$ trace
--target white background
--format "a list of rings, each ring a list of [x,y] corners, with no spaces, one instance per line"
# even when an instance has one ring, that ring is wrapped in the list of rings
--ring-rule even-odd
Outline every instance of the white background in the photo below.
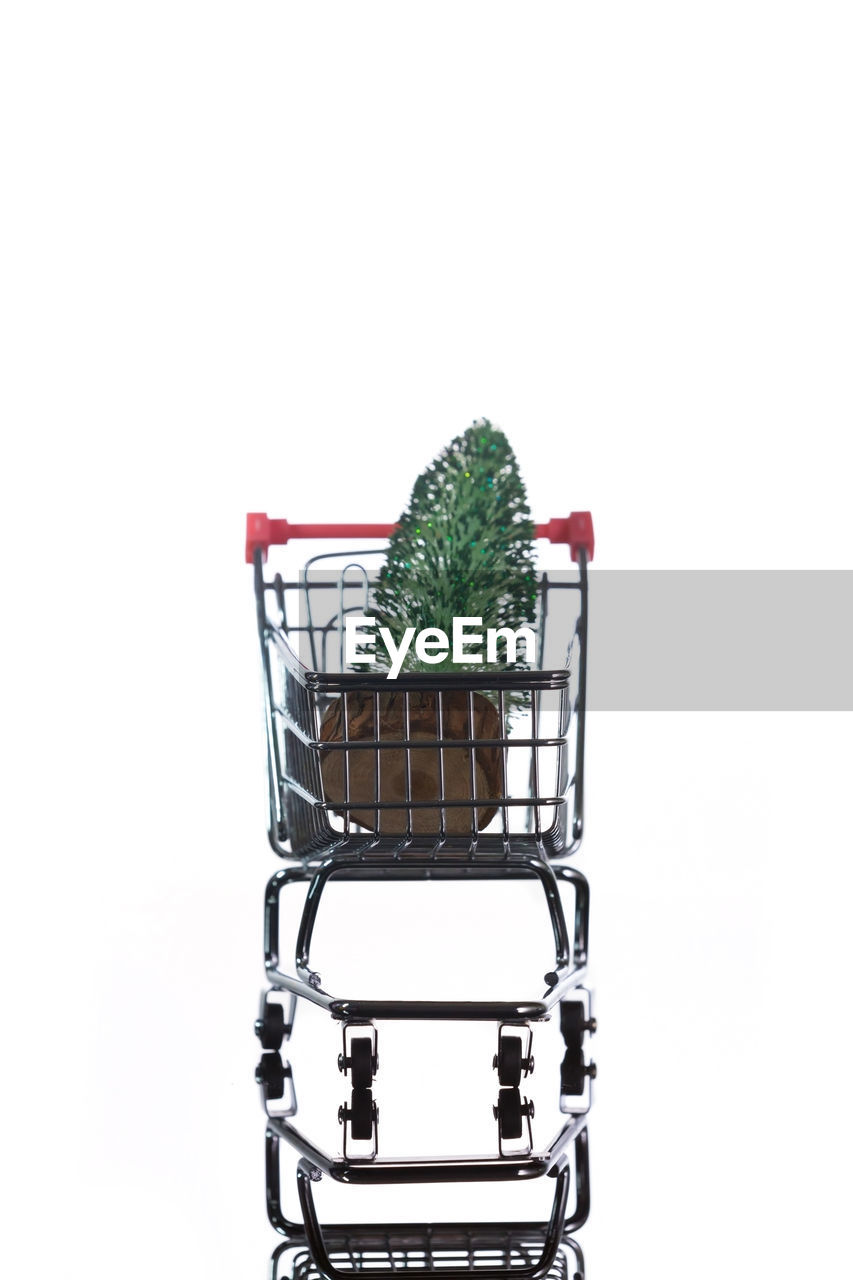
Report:
[[[260,690],[242,522],[247,508],[304,519],[395,519],[419,470],[472,418],[485,414],[504,427],[517,452],[537,519],[592,508],[601,567],[851,567],[849,434],[851,419],[851,13],[846,3],[398,4],[170,3],[5,5],[0,32],[2,159],[4,680],[3,1023],[4,1265],[12,1275],[260,1277],[274,1240],[263,1212],[262,1141],[250,1027],[261,978],[261,892],[273,860],[265,844]],[[837,1275],[846,1266],[851,1073],[847,1026],[851,873],[849,716],[595,715],[590,718],[586,866],[592,880],[600,1078],[592,1131],[594,1213],[584,1236],[591,1279]],[[789,638],[793,663],[809,660],[807,635]]]

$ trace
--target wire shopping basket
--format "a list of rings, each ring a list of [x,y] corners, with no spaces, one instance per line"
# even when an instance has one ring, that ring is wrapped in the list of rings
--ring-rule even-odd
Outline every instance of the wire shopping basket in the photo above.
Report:
[[[368,613],[383,549],[339,551],[313,556],[297,576],[263,576],[268,549],[298,539],[385,539],[393,525],[296,525],[255,513],[247,518],[246,558],[254,567],[258,627],[264,669],[271,844],[282,857],[308,859],[354,851],[360,856],[385,853],[471,856],[533,852],[560,859],[576,852],[582,836],[588,587],[587,566],[594,549],[591,516],[583,511],[536,526],[537,537],[570,547],[571,569],[539,573],[535,626],[537,664],[528,670],[402,673],[392,683],[384,673],[346,670],[344,632],[347,616]],[[423,775],[431,770],[435,789],[424,797]],[[521,718],[510,724],[519,701],[525,708]]]

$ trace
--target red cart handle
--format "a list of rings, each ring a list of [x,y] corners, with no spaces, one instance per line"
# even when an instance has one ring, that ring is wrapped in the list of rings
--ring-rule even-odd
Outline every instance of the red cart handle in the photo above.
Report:
[[[247,517],[246,544],[246,562],[252,564],[256,548],[260,548],[265,562],[269,546],[286,544],[292,539],[352,538],[357,539],[388,539],[397,524],[342,523],[292,524],[285,519],[272,519],[262,513],[250,513]],[[536,537],[560,544],[569,544],[572,558],[577,562],[579,549],[585,550],[588,560],[592,561],[594,553],[594,533],[591,512],[573,512],[568,517],[552,519],[546,523],[536,525]]]

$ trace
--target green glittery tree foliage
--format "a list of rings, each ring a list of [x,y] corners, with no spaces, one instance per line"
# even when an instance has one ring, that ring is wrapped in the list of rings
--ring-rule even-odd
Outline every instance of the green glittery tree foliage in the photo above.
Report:
[[[514,452],[503,432],[482,418],[453,440],[415,482],[408,506],[390,540],[387,559],[380,572],[374,594],[374,611],[380,625],[387,626],[398,643],[405,628],[440,628],[451,636],[454,617],[481,617],[485,628],[533,626],[536,617],[537,579],[533,542],[535,531]],[[423,664],[411,645],[403,670],[453,671],[525,669],[526,649],[521,643],[516,662],[508,663],[505,640],[499,638],[496,664],[453,664],[451,654],[440,663]],[[507,697],[507,703],[517,705],[524,699]],[[377,658],[385,652],[377,645]]]
[[[534,625],[538,592],[533,541],[535,532],[515,457],[504,434],[485,419],[476,422],[441,453],[415,483],[408,506],[391,537],[387,557],[374,588],[371,612],[399,646],[406,628],[442,630],[452,639],[454,618],[482,618],[482,630]],[[332,699],[321,726],[322,741],[364,745],[377,740],[459,740],[441,750],[388,748],[381,753],[376,748],[324,751],[321,760],[325,799],[349,807],[334,810],[367,830],[386,835],[470,836],[489,826],[507,789],[504,755],[499,746],[484,745],[505,735],[508,719],[530,701],[523,691],[506,691],[500,716],[500,698],[486,690],[469,695],[459,690],[419,690],[403,697],[391,681],[380,695],[377,721],[373,693],[353,689],[346,700]],[[410,645],[402,670],[440,672],[524,669],[528,665],[525,647],[510,664],[504,639],[498,639],[496,662],[453,663],[451,653],[439,663],[425,664]],[[385,645],[375,645],[376,662],[380,669],[390,666]],[[381,811],[373,807],[377,801],[388,806]]]

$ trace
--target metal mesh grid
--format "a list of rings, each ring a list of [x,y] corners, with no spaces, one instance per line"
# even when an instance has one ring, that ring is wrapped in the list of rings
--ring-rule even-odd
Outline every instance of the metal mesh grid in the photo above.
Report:
[[[560,858],[574,851],[581,838],[585,696],[586,565],[570,581],[541,574],[536,623],[539,659],[544,657],[549,601],[556,591],[571,601],[569,633],[558,640],[563,666],[519,671],[403,673],[392,683],[380,672],[339,671],[344,656],[341,626],[348,612],[368,610],[371,578],[350,552],[338,581],[313,582],[307,573],[297,581],[264,580],[259,557],[256,566],[256,589],[266,680],[270,780],[271,842],[281,856],[307,858],[331,852],[433,852],[436,856],[536,852]],[[358,571],[356,603],[348,603],[343,576]],[[304,606],[296,611],[286,603],[294,593]],[[324,609],[313,600],[318,591],[327,593]]]
[[[365,1271],[377,1270],[412,1271],[466,1267],[473,1272],[483,1268],[503,1268],[510,1274],[514,1270],[535,1264],[541,1256],[543,1240],[497,1231],[488,1235],[466,1231],[453,1234],[437,1231],[419,1238],[395,1235],[391,1232],[380,1232],[355,1238],[336,1238],[330,1242],[330,1257],[335,1266],[342,1270]],[[577,1255],[561,1248],[548,1273],[548,1280],[575,1280],[583,1275]],[[307,1249],[299,1249],[290,1258],[290,1274],[294,1280],[322,1280],[322,1275]]]

